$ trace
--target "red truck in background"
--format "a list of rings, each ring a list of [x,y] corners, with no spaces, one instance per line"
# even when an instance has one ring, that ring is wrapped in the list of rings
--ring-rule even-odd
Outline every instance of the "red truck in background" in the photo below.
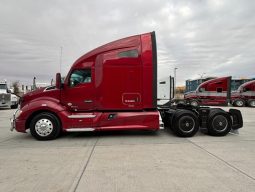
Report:
[[[231,78],[229,75],[228,77],[224,77],[212,79],[204,82],[199,85],[195,91],[192,91],[184,94],[184,98],[187,103],[189,103],[194,106],[203,105],[227,105],[230,99],[231,92],[230,87],[231,82]]]
[[[231,102],[234,106],[241,107],[246,106],[244,105],[251,107],[255,107],[255,80],[253,80],[248,82],[247,82],[241,85],[237,90],[238,91],[233,91],[231,94]]]
[[[185,102],[190,104],[194,106],[203,105],[207,105],[226,106],[230,103],[234,106],[241,107],[247,105],[245,106],[255,107],[255,79],[254,81],[250,81],[243,84],[239,87],[237,91],[235,91],[231,92],[231,76],[227,77],[222,77],[209,80],[204,82],[197,87],[196,91],[186,93],[184,96]]]
[[[29,129],[32,135],[39,140],[48,140],[57,138],[61,132],[101,131],[102,130],[128,130],[132,129],[149,130],[158,130],[160,127],[160,114],[166,127],[170,127],[176,135],[184,137],[193,136],[201,128],[206,128],[209,135],[220,136],[226,135],[232,129],[240,129],[243,125],[242,116],[239,110],[231,109],[228,112],[221,109],[213,109],[206,107],[194,107],[190,105],[181,105],[165,107],[157,107],[157,60],[156,39],[155,32],[143,34],[129,37],[112,42],[95,49],[79,58],[72,66],[63,83],[61,81],[61,75],[57,72],[56,79],[56,86],[52,86],[36,90],[24,95],[20,101],[20,107],[14,114],[11,120],[12,126],[11,130],[15,129],[19,132],[25,132]]]

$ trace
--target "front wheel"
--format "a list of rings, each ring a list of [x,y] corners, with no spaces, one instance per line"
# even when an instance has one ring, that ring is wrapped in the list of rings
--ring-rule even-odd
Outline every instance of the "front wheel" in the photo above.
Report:
[[[54,115],[50,113],[46,112],[36,115],[31,121],[30,124],[30,131],[32,136],[38,140],[51,140],[56,138],[59,136],[61,128],[59,119]]]
[[[198,131],[199,130],[199,126],[197,117],[193,112],[186,110],[179,110],[181,111],[177,111],[173,118],[171,128],[176,135],[182,137],[191,137],[195,135]]]
[[[245,104],[244,100],[240,99],[236,99],[233,103],[234,106],[239,107],[243,107]]]

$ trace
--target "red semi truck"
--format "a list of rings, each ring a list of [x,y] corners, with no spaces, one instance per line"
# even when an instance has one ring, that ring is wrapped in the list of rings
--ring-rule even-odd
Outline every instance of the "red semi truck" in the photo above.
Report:
[[[190,104],[194,106],[203,105],[218,105],[216,106],[223,105],[228,105],[228,103],[230,103],[235,106],[241,107],[246,105],[251,107],[255,107],[255,79],[254,81],[250,81],[243,84],[239,87],[237,91],[235,91],[231,92],[231,76],[227,77],[216,78],[205,82],[204,82],[197,87],[196,91],[186,93],[184,96],[185,102]]]
[[[184,94],[184,98],[187,103],[189,103],[194,106],[203,105],[227,105],[230,99],[230,90],[231,78],[230,76],[228,77],[224,77],[212,79],[204,82],[199,85],[195,91],[192,91]]]
[[[242,116],[239,110],[231,109],[227,112],[221,109],[212,109],[205,107],[193,107],[190,105],[178,105],[176,106],[157,108],[157,56],[155,32],[143,34],[129,37],[112,42],[95,49],[79,58],[72,66],[63,83],[61,81],[61,76],[58,72],[56,76],[56,86],[51,86],[34,91],[24,95],[20,101],[20,108],[14,113],[12,121],[12,128],[19,132],[26,132],[29,128],[32,135],[39,140],[48,140],[57,138],[61,132],[75,132],[90,131],[113,130],[158,130],[160,127],[160,114],[165,125],[171,128],[176,135],[186,137],[192,136],[201,128],[207,128],[209,135],[221,136],[225,135],[232,129],[238,129],[242,127]]]
[[[246,105],[247,106],[251,107],[255,107],[255,80],[253,80],[248,82],[247,82],[241,85],[237,90],[238,91],[233,91],[231,94],[231,103],[235,106],[242,107]]]

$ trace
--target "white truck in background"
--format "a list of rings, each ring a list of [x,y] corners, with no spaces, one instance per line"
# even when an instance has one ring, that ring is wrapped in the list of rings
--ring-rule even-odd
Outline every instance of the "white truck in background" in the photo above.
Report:
[[[0,83],[0,108],[9,108],[14,109],[18,107],[18,96],[15,96],[17,95],[11,93],[11,90],[8,89],[7,82],[5,81],[1,82]]]

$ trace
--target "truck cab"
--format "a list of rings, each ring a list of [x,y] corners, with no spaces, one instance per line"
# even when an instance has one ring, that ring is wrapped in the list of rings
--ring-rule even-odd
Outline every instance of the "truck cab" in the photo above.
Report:
[[[18,97],[10,92],[12,91],[8,89],[7,82],[5,81],[2,82],[0,82],[0,108],[11,108],[13,109],[18,107]]]
[[[255,107],[255,80],[253,80],[248,82],[247,82],[239,86],[240,87],[236,90],[238,91],[233,91],[231,94],[231,100],[233,105],[238,107],[242,107],[246,105],[247,106],[251,107]]]
[[[39,139],[52,138],[61,131],[73,132],[78,131],[105,130],[134,129],[155,130],[159,129],[159,113],[157,110],[157,71],[156,44],[155,33],[147,33],[118,40],[107,44],[95,49],[84,55],[74,62],[63,83],[61,83],[61,75],[57,73],[56,80],[56,86],[51,86],[27,93],[21,98],[20,109],[16,114],[13,125],[17,131],[24,132],[30,128],[32,135]],[[53,127],[61,126],[61,129],[54,133]]]
[[[197,87],[196,91],[186,93],[184,96],[185,100],[195,106],[202,105],[225,105],[229,102],[230,96],[230,88],[231,78],[230,76],[228,77],[222,77],[209,80],[204,82]]]

